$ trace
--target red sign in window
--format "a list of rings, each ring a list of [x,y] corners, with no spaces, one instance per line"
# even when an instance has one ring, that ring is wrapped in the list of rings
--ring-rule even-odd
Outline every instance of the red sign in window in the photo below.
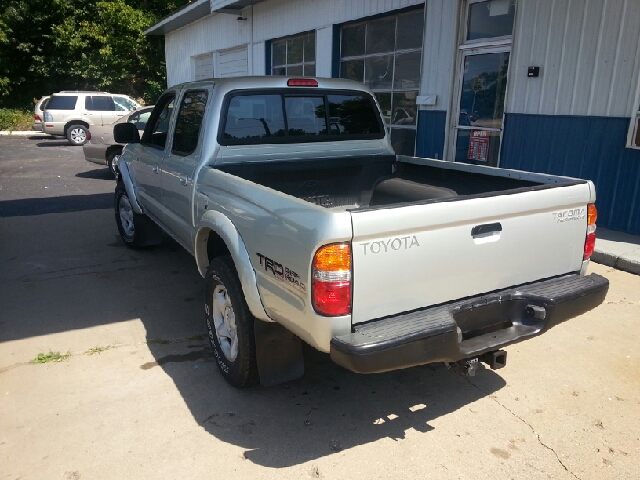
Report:
[[[486,162],[488,158],[489,140],[489,132],[484,130],[471,130],[468,152],[468,159]]]

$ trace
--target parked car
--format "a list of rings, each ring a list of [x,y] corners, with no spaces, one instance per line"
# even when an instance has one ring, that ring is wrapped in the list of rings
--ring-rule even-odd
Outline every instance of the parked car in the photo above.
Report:
[[[32,131],[38,131],[43,132],[43,123],[42,123],[44,116],[44,110],[49,100],[50,96],[42,96],[36,104],[34,110],[34,122],[32,125]]]
[[[113,124],[105,125],[92,125],[89,129],[87,137],[88,141],[83,146],[83,152],[87,161],[102,165],[107,165],[115,177],[117,166],[117,160],[122,153],[123,145],[116,142],[113,137],[113,129],[115,124],[128,122],[134,124],[142,136],[143,131],[151,113],[153,106],[146,106],[138,109],[124,116]]]
[[[73,145],[81,146],[87,142],[87,131],[91,125],[105,125],[112,124],[128,113],[142,106],[131,98],[125,95],[116,95],[105,92],[85,91],[62,91],[51,96],[44,112],[44,123],[43,132],[53,135],[63,135]]]

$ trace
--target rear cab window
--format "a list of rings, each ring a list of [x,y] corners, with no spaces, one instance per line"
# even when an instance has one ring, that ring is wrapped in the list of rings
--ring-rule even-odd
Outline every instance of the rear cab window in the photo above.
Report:
[[[46,109],[51,110],[74,110],[75,108],[78,97],[76,96],[68,96],[54,96],[50,97],[48,104],[46,105]]]
[[[276,89],[272,91],[251,91],[231,92],[226,98],[223,109],[224,115],[218,138],[220,145],[234,145],[328,141],[363,139],[380,139],[384,137],[384,130],[378,110],[371,96],[364,92],[354,91],[290,90]]]

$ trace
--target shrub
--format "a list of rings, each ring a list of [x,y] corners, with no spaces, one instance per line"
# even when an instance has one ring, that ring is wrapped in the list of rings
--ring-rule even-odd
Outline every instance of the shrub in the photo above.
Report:
[[[19,131],[29,131],[33,122],[33,113],[28,111],[12,109],[0,109],[0,130]]]

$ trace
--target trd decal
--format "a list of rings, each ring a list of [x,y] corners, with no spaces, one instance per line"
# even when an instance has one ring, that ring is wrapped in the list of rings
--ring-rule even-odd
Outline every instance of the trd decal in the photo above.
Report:
[[[260,266],[264,267],[265,272],[270,272],[278,279],[282,281],[287,282],[292,286],[306,293],[306,285],[300,281],[300,276],[295,272],[275,261],[259,253],[256,253],[260,261]]]

